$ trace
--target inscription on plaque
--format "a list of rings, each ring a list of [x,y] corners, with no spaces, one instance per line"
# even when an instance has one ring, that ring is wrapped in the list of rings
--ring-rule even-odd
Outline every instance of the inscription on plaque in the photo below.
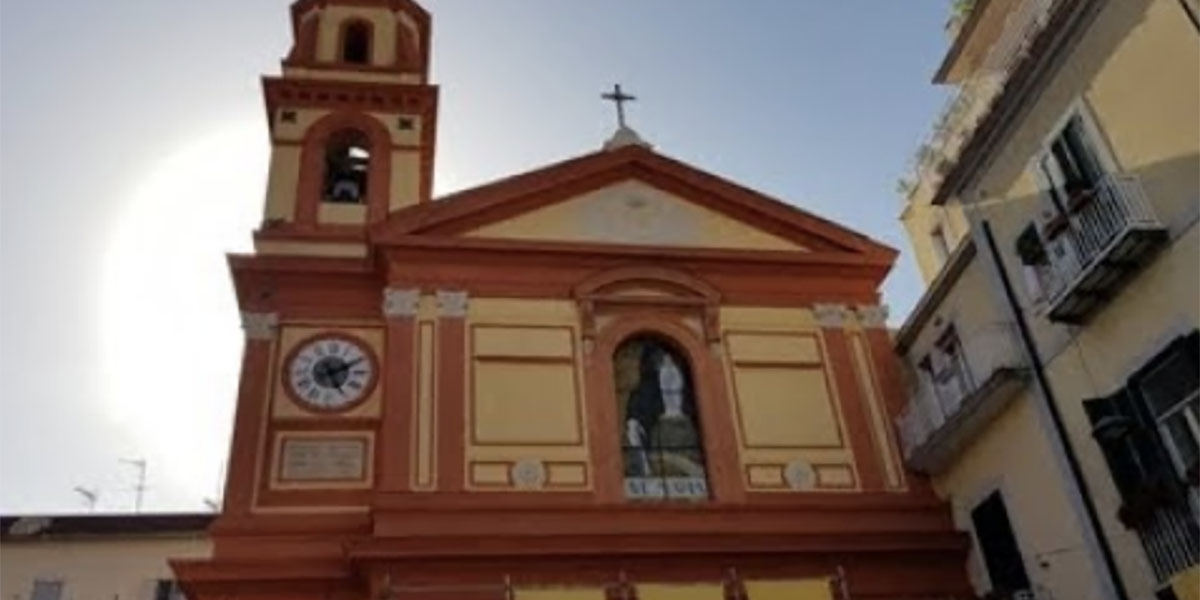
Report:
[[[280,481],[359,481],[365,478],[366,440],[361,438],[329,439],[285,439],[282,446],[280,476]]]

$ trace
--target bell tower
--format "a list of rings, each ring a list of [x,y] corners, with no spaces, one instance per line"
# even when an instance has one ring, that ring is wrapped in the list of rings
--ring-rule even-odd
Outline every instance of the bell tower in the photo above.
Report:
[[[254,236],[259,253],[351,256],[365,254],[364,233],[367,226],[385,220],[391,212],[429,201],[431,193],[438,87],[429,84],[430,15],[412,0],[298,0],[290,7],[294,44],[282,64],[282,76],[263,77],[263,86],[271,139],[271,158],[263,224]]]

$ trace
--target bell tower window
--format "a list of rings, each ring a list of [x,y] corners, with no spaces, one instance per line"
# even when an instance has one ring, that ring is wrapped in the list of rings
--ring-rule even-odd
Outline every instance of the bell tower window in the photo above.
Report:
[[[344,204],[366,204],[369,167],[370,162],[369,137],[364,133],[355,129],[346,129],[338,132],[331,136],[326,147],[323,198],[325,202]]]
[[[639,336],[627,340],[618,347],[613,356],[614,385],[620,420],[619,434],[623,458],[625,496],[634,500],[663,501],[702,501],[709,497],[704,453],[690,368],[684,356],[671,345],[655,337]]]
[[[371,46],[371,25],[364,22],[353,22],[346,27],[342,39],[342,59],[345,63],[365,65],[369,63]]]

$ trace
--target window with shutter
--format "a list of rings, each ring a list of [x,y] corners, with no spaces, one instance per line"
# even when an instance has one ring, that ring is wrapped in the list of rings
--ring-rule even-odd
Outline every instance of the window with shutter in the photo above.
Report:
[[[1194,332],[1177,340],[1133,379],[1134,385],[1143,402],[1177,475],[1192,485],[1197,485],[1197,472],[1200,461],[1200,345],[1200,332]]]

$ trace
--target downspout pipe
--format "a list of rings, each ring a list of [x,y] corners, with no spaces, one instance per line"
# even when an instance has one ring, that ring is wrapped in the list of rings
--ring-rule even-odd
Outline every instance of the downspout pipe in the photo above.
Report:
[[[997,247],[990,222],[983,218],[981,225],[988,249],[1003,289],[1005,300],[1016,323],[1020,339],[1030,363],[1034,378],[1050,416],[1054,431],[1067,463],[1070,475],[1081,498],[1088,525],[1095,539],[1111,584],[1118,600],[1129,600],[1129,595],[1098,515],[1093,497],[1083,475],[1081,466],[1065,427],[1064,421],[1024,314],[1016,298],[1009,276]]]
[[[1200,34],[1200,16],[1196,15],[1196,10],[1188,2],[1188,0],[1178,0],[1181,7],[1186,14],[1191,24],[1198,34]]]

